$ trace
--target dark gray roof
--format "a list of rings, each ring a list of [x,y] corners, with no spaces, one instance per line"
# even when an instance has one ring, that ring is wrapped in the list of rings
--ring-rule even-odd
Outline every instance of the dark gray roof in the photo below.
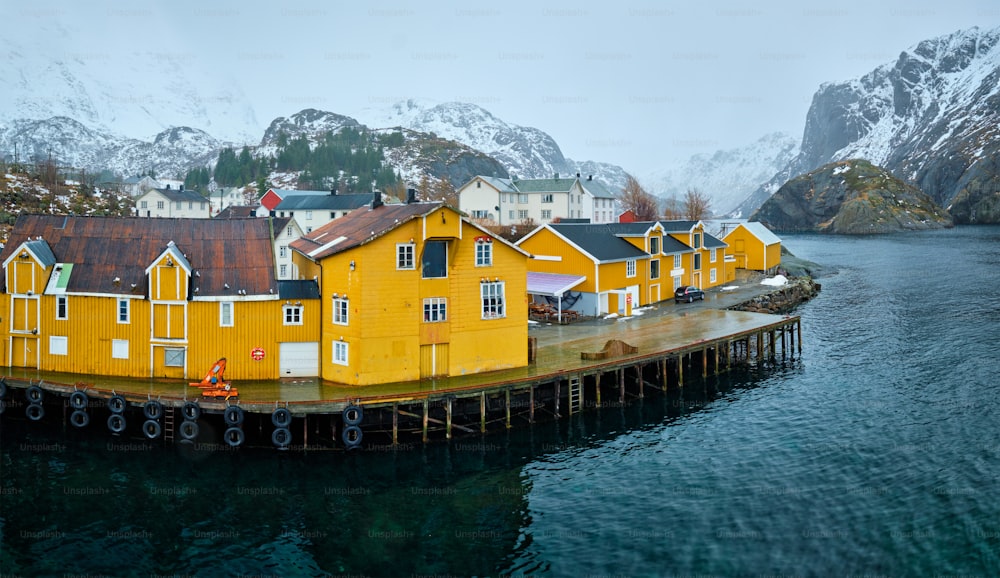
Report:
[[[615,198],[615,195],[610,192],[603,184],[595,180],[587,180],[581,179],[580,183],[583,188],[595,198]]]
[[[649,254],[633,245],[624,239],[618,236],[611,226],[621,225],[617,223],[599,224],[571,224],[555,223],[548,226],[597,260],[603,262],[610,262],[631,259],[644,259],[649,258]]]
[[[282,299],[320,299],[320,294],[317,282],[312,280],[277,280],[279,297]]]
[[[669,221],[661,220],[659,222],[666,232],[671,233],[688,232],[697,225],[699,221],[693,220],[673,220]]]
[[[34,254],[42,266],[47,267],[54,265],[57,261],[49,244],[44,240],[39,238],[39,239],[28,241],[24,243],[25,247]]]
[[[338,210],[347,211],[355,209],[370,203],[372,199],[372,194],[353,194],[333,195],[328,193],[324,195],[309,194],[305,195],[290,193],[275,207],[275,211],[320,210]]]
[[[665,254],[671,254],[689,252],[693,252],[693,249],[684,243],[668,235],[664,235],[662,245],[661,252]]]
[[[727,247],[728,244],[714,236],[706,232],[703,236],[703,246],[708,249],[723,248]]]
[[[172,202],[184,201],[191,202],[205,202],[209,200],[199,193],[189,189],[154,189]]]

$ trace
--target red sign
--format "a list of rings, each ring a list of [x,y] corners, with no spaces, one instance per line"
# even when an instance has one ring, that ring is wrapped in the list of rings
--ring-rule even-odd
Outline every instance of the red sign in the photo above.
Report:
[[[626,303],[631,304],[632,302],[632,296],[630,293],[626,295]]]
[[[265,356],[265,352],[263,348],[260,347],[256,347],[251,350],[251,358],[256,361],[262,360]]]

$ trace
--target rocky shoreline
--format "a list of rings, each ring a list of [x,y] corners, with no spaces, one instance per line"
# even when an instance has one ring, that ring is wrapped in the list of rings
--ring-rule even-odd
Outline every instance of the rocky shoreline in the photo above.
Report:
[[[815,297],[821,289],[821,285],[810,277],[794,277],[789,279],[789,283],[776,288],[772,291],[727,308],[731,310],[777,314],[788,314],[801,304]]]

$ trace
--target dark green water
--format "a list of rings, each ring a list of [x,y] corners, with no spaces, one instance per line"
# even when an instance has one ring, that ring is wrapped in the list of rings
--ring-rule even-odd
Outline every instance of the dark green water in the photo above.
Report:
[[[821,296],[801,308],[805,349],[803,358],[763,372],[734,373],[668,398],[652,397],[626,408],[610,408],[507,435],[467,439],[399,452],[283,454],[268,451],[210,453],[155,449],[93,435],[81,440],[6,420],[0,432],[0,574],[27,576],[99,575],[280,576],[368,575],[731,576],[994,576],[1000,572],[1000,415],[997,344],[1000,326],[1000,228],[977,227],[863,239],[786,235],[785,244],[798,255],[839,270],[824,278]]]

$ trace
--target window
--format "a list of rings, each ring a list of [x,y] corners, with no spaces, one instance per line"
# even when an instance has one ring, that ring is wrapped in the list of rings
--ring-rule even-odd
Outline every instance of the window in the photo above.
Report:
[[[445,241],[428,241],[424,247],[422,263],[422,278],[442,278],[447,277],[447,246]]]
[[[550,194],[543,194],[542,197],[541,202],[544,203],[553,203],[553,194],[549,193]]]
[[[333,341],[333,363],[341,365],[348,365],[348,343],[341,341]]]
[[[397,264],[396,266],[397,270],[415,270],[415,264],[414,258],[415,250],[415,245],[411,243],[412,244],[397,244]]]
[[[349,301],[345,298],[335,297],[333,300],[333,323],[340,325],[348,325],[349,316]]]
[[[128,299],[118,299],[118,323],[123,324],[128,324],[130,321],[130,303]]]
[[[693,236],[693,248],[697,249],[701,248],[701,234],[696,232]]]
[[[200,204],[200,208],[201,210],[205,210],[205,202],[201,202]]]
[[[660,237],[649,237],[650,253],[652,255],[656,255],[660,254]]]
[[[64,336],[50,336],[49,351],[50,355],[68,355],[68,337]]]
[[[550,210],[543,210],[545,209],[541,210],[541,218],[544,220],[551,220],[552,216],[552,211]]]
[[[717,250],[716,249],[712,249],[711,251],[710,249],[710,263],[715,263],[717,258],[716,252]]]
[[[674,257],[674,269],[678,269],[682,268],[682,256],[679,254],[675,254]]]
[[[517,212],[519,220],[527,220],[528,218],[528,210],[518,210]]]
[[[330,217],[329,217],[331,220],[336,219],[336,211],[331,211],[330,213]]]
[[[717,281],[717,271],[715,268],[711,268],[713,269],[710,269],[710,282],[712,283],[716,283]]]
[[[63,295],[59,295],[56,299],[56,320],[64,320],[68,319],[68,309],[67,296]]]
[[[231,327],[234,325],[233,320],[233,302],[220,302],[220,320],[219,322],[221,327]]]
[[[283,279],[287,278],[287,264],[282,264],[279,268],[279,278]]]
[[[513,210],[509,210],[509,219],[512,220],[515,218],[515,211]]]
[[[129,359],[129,344],[128,340],[113,339],[112,342],[112,358],[117,359]]]
[[[302,306],[286,305],[283,308],[284,325],[302,325],[302,318],[301,314],[302,310]]]
[[[492,242],[477,242],[475,246],[475,265],[478,267],[492,266]]]
[[[482,319],[500,318],[505,316],[504,289],[505,282],[489,282],[481,284],[482,314]]]
[[[528,195],[523,193],[518,195],[518,203],[520,203],[525,204],[529,202],[528,197]]]
[[[189,202],[188,204],[188,208],[189,210],[193,210],[193,202]]]
[[[447,320],[447,300],[444,298],[428,298],[423,301],[424,322],[442,322]]]
[[[287,257],[288,247],[283,245],[279,247],[279,258],[283,258]]]
[[[636,276],[636,260],[631,259],[626,262],[626,276],[630,278]]]
[[[306,220],[312,220],[313,218],[313,213],[310,209],[309,211],[306,211]]]
[[[650,279],[659,279],[660,275],[660,259],[651,259],[650,262]]]
[[[140,202],[140,208],[144,209],[148,208],[148,201],[146,201],[144,200]]]
[[[157,201],[157,209],[164,209],[164,201]]]
[[[181,201],[177,201],[176,203],[176,207],[179,211],[180,210],[183,208],[183,202]]]
[[[312,226],[308,226],[306,230],[306,232],[307,234],[312,232],[313,231],[313,227]]]
[[[693,256],[694,257],[693,262],[693,269],[696,270],[700,270],[701,268],[701,254],[700,252],[696,252]]]
[[[291,238],[293,235],[293,231],[290,225],[287,229],[286,227],[286,237]]]
[[[166,348],[164,351],[164,365],[167,367],[184,367],[185,355],[185,350],[181,348]]]

